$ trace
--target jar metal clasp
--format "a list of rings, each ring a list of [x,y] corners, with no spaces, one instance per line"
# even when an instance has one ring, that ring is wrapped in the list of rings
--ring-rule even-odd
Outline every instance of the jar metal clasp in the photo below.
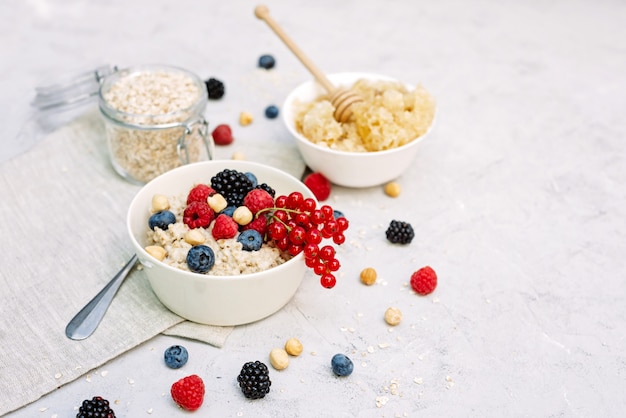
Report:
[[[209,134],[208,122],[202,117],[198,117],[180,124],[184,128],[183,133],[177,142],[177,153],[182,164],[184,165],[190,163],[190,158],[187,143],[187,138],[193,134],[194,129],[197,125],[197,129],[199,134],[202,139],[207,152],[208,160],[213,160],[214,152],[214,144]]]

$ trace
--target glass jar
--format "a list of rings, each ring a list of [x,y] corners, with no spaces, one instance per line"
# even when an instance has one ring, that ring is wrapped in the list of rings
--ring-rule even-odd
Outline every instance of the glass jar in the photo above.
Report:
[[[98,97],[99,109],[105,123],[106,136],[112,164],[116,172],[132,183],[144,184],[161,174],[172,169],[185,164],[212,159],[214,152],[214,145],[208,130],[208,124],[203,115],[207,105],[208,97],[205,83],[193,73],[179,68],[161,65],[150,65],[122,69],[104,77],[100,85]]]

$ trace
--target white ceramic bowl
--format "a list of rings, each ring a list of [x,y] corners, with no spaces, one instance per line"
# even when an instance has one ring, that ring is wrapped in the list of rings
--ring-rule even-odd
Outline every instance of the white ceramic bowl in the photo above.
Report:
[[[314,144],[297,131],[295,124],[295,102],[311,102],[326,91],[315,80],[304,83],[295,88],[287,97],[282,108],[283,120],[290,133],[294,136],[299,150],[306,164],[314,171],[320,172],[333,183],[338,185],[357,188],[374,186],[386,183],[400,176],[411,164],[414,160],[420,143],[432,128],[434,121],[428,131],[418,138],[400,147],[394,149],[374,152],[350,152],[333,150]],[[359,79],[396,81],[395,79],[381,75],[365,73],[338,73],[328,75],[329,80],[336,86],[349,87]],[[411,89],[415,86],[406,86]]]
[[[187,192],[198,182],[208,183],[213,175],[226,168],[255,174],[260,183],[266,183],[275,189],[277,195],[299,191],[306,197],[315,198],[306,186],[296,178],[275,168],[251,162],[230,160],[214,160],[182,166],[165,173],[143,186],[131,202],[127,216],[127,228],[134,248],[143,266],[152,289],[160,301],[173,312],[193,322],[221,326],[245,324],[262,319],[278,311],[292,298],[302,281],[306,268],[302,253],[283,264],[266,271],[235,276],[215,276],[180,270],[155,259],[144,250],[153,194],[172,196]]]

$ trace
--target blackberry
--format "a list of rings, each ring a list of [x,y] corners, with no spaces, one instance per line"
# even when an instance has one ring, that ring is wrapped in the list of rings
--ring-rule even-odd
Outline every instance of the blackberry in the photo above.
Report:
[[[213,78],[209,78],[205,83],[207,88],[208,94],[209,99],[219,99],[223,97],[225,92],[225,88],[223,82],[217,79]]]
[[[256,188],[262,189],[268,193],[274,198],[276,193],[274,189],[265,183],[262,183],[256,186]]]
[[[245,397],[251,399],[256,399],[263,398],[270,391],[271,381],[269,377],[269,371],[266,365],[259,361],[245,363],[241,370],[241,371],[237,378],[240,387]]]
[[[392,220],[386,232],[386,236],[389,241],[393,243],[406,244],[410,243],[414,237],[414,231],[412,227],[409,223],[400,221]]]
[[[222,195],[226,200],[229,206],[241,206],[243,203],[243,199],[248,192],[253,189],[252,183],[248,177],[243,173],[230,169],[224,169],[211,178],[211,184],[212,188]]]
[[[115,418],[115,412],[110,408],[108,400],[104,399],[100,396],[96,396],[89,400],[84,400],[75,418]]]

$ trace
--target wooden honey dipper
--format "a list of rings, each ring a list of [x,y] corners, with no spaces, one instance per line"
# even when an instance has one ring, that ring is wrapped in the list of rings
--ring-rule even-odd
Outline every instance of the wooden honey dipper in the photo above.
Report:
[[[354,103],[362,101],[360,96],[348,89],[335,87],[326,76],[300,49],[293,41],[272,18],[269,13],[269,9],[265,5],[260,5],[255,8],[255,16],[260,19],[265,21],[268,25],[294,54],[324,88],[330,96],[330,101],[335,108],[334,115],[335,120],[342,123],[347,122],[353,113],[351,108]]]

